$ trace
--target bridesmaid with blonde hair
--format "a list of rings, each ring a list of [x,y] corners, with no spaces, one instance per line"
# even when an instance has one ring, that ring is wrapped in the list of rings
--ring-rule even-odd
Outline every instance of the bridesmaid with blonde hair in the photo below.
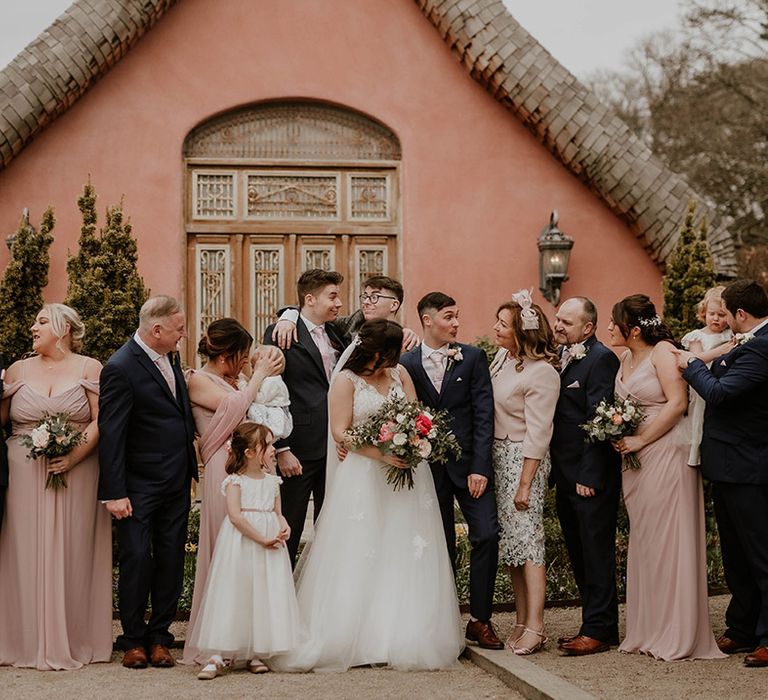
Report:
[[[0,536],[0,664],[49,670],[76,669],[88,663],[110,661],[112,648],[112,562],[110,516],[97,500],[99,470],[95,449],[99,440],[97,424],[100,362],[78,354],[85,329],[77,313],[66,305],[54,303],[43,306],[31,328],[34,356],[15,362],[7,371],[1,408],[3,425],[10,420],[13,431],[7,441],[10,473],[6,517]],[[52,459],[30,459],[22,440],[44,416],[66,412],[72,425],[84,434],[86,440],[66,455]],[[67,487],[47,488],[48,476],[54,474],[65,478]]]

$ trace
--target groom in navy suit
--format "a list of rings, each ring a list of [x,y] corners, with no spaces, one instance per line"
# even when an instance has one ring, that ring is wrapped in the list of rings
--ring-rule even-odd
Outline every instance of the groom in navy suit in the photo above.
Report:
[[[174,618],[182,587],[191,479],[197,476],[197,462],[193,444],[195,430],[186,384],[178,361],[177,342],[186,335],[184,314],[176,300],[167,296],[155,296],[146,301],[141,310],[139,329],[129,341],[115,352],[103,368],[100,379],[99,416],[99,497],[117,522],[118,560],[119,564],[118,603],[122,627],[116,646],[125,651],[123,665],[130,668],[146,668],[148,660],[156,667],[171,667],[176,663],[168,650],[174,639],[168,628]],[[151,613],[148,623],[144,618],[151,594]]]
[[[734,349],[712,362],[711,369],[690,353],[676,350],[683,377],[706,402],[701,455],[703,476],[713,482],[713,494],[726,580],[733,597],[726,612],[727,632],[717,640],[719,648],[726,653],[749,652],[745,659],[746,666],[768,666],[768,296],[759,284],[751,280],[740,280],[727,286],[722,295],[729,325],[736,334]]]
[[[492,388],[486,355],[479,348],[455,342],[459,326],[459,311],[455,300],[441,292],[431,292],[418,301],[418,311],[424,333],[424,342],[401,357],[401,363],[408,371],[414,383],[418,399],[432,408],[448,411],[450,426],[462,448],[461,459],[449,458],[447,464],[431,464],[449,552],[455,567],[456,545],[454,514],[454,497],[458,502],[468,526],[468,534],[471,545],[470,572],[470,618],[466,633],[467,640],[484,648],[503,649],[503,644],[497,637],[491,624],[492,604],[498,559],[499,531],[493,482],[491,452],[494,429],[494,409]]]
[[[559,648],[567,655],[585,655],[608,650],[611,644],[618,644],[618,603],[616,583],[615,542],[621,481],[620,456],[608,442],[588,443],[580,426],[593,417],[596,407],[603,398],[612,398],[619,365],[617,356],[596,339],[597,312],[593,303],[582,296],[564,301],[557,312],[554,328],[555,339],[562,347],[561,390],[554,417],[554,429],[550,447],[552,466],[549,481],[556,486],[556,508],[582,602],[582,623],[578,634],[559,639]]]

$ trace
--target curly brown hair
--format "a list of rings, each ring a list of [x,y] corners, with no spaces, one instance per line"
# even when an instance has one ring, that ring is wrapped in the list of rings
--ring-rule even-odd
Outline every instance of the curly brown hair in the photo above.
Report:
[[[517,347],[516,351],[510,354],[519,361],[515,371],[523,371],[522,359],[527,358],[533,360],[544,360],[559,370],[560,366],[560,360],[552,329],[548,319],[539,305],[534,303],[530,308],[535,311],[539,322],[539,329],[524,330],[522,326],[521,312],[523,308],[516,301],[512,300],[500,305],[497,311],[497,316],[504,310],[510,311],[511,323]]]

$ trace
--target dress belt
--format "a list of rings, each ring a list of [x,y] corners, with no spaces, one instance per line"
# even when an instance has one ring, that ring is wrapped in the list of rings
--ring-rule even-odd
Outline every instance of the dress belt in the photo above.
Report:
[[[241,512],[263,512],[265,513],[274,512],[274,508],[265,509],[259,508],[241,508]]]

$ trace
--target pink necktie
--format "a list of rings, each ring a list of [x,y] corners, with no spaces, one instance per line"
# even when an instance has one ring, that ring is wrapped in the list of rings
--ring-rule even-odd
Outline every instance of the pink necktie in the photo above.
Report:
[[[312,331],[313,339],[321,355],[324,368],[328,379],[330,380],[335,357],[335,353],[322,326],[316,326]]]
[[[445,362],[446,356],[442,350],[435,350],[429,355],[428,359],[432,365],[432,369],[429,373],[430,378],[438,393],[440,392],[445,373]]]
[[[168,385],[171,392],[175,399],[176,393],[175,378],[168,357],[164,355],[158,358],[155,363],[162,374]]]

